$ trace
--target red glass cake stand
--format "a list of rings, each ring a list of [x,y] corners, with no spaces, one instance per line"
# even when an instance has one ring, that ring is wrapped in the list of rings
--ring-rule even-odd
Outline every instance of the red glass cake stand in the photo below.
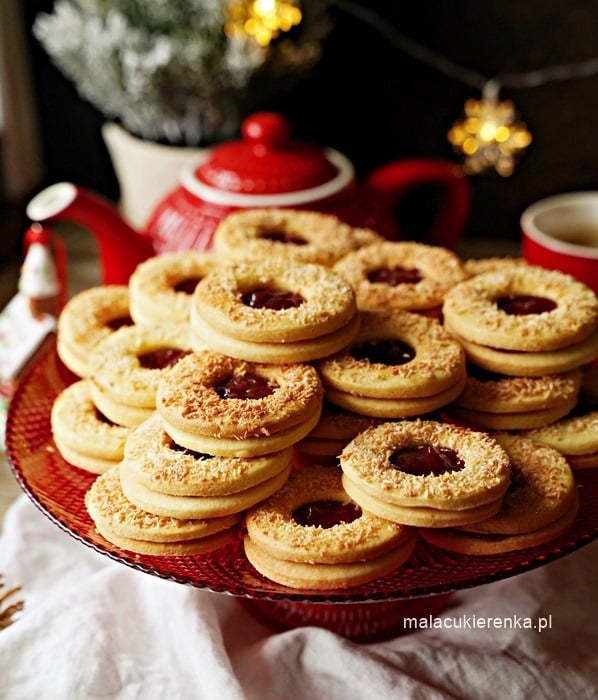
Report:
[[[367,584],[341,591],[318,592],[286,588],[262,577],[245,558],[241,539],[207,555],[164,557],[135,554],[112,545],[97,533],[84,505],[84,495],[96,477],[67,463],[59,454],[51,438],[50,414],[54,399],[75,377],[61,364],[53,345],[23,377],[10,404],[6,433],[7,453],[12,470],[22,488],[36,505],[49,519],[76,539],[105,556],[139,571],[202,589],[237,596],[257,616],[282,629],[305,625],[314,625],[332,630],[355,641],[375,641],[402,634],[404,618],[435,615],[442,611],[451,593],[522,573],[566,555],[598,538],[598,474],[592,470],[577,473],[581,506],[579,515],[569,532],[547,544],[507,554],[480,557],[451,554],[419,541],[410,560],[394,572]]]

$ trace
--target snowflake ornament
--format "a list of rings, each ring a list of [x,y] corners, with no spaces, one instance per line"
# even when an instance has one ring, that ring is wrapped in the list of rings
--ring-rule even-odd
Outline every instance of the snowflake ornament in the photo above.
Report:
[[[485,90],[480,100],[470,99],[465,102],[463,118],[454,122],[447,136],[455,151],[464,156],[463,167],[466,174],[478,174],[493,167],[501,177],[511,176],[519,158],[532,141],[532,136],[525,123],[517,119],[516,111],[513,102],[509,100],[499,101],[496,88]]]

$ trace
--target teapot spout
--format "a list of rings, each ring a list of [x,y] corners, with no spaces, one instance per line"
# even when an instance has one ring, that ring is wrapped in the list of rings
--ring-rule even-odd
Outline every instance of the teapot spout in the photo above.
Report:
[[[155,254],[150,237],[139,233],[129,226],[110,202],[95,194],[68,182],[62,182],[50,186],[35,195],[28,205],[26,211],[28,218],[34,222],[69,221],[80,224],[90,231],[97,241],[103,284],[127,284],[130,276],[140,262]]]

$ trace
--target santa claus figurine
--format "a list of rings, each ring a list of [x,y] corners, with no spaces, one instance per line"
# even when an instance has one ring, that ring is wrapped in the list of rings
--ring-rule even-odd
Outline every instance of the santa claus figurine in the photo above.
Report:
[[[60,309],[61,291],[61,286],[52,248],[52,235],[49,229],[45,228],[39,224],[33,224],[26,233],[24,239],[26,254],[21,268],[18,288],[21,295],[27,298],[30,311],[34,318],[40,318],[45,314],[57,317]]]

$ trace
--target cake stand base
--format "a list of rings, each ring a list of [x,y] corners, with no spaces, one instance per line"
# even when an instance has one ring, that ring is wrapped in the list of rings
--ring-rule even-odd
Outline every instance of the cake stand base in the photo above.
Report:
[[[326,629],[355,642],[368,643],[382,641],[414,631],[419,626],[413,623],[412,619],[435,617],[445,610],[451,593],[393,601],[345,603],[318,603],[283,600],[242,599],[243,606],[258,619],[280,630],[288,630],[303,626],[316,626]]]

